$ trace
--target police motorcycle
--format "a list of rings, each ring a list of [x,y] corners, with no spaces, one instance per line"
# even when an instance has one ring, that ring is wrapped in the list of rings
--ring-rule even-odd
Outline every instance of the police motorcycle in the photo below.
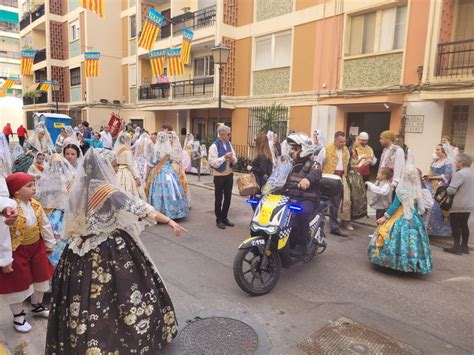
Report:
[[[288,178],[293,170],[292,163],[284,162],[274,171],[263,188],[261,199],[250,199],[246,201],[250,204],[258,205],[250,223],[250,237],[241,243],[239,250],[234,259],[233,270],[235,281],[242,290],[252,296],[264,295],[272,290],[278,282],[282,268],[288,268],[292,265],[301,262],[308,263],[318,254],[324,253],[326,247],[325,234],[324,230],[325,220],[328,205],[322,201],[310,217],[308,243],[305,250],[298,250],[298,245],[293,243],[295,238],[292,232],[295,224],[293,220],[297,214],[302,212],[302,206],[298,204],[298,200],[288,196],[288,190],[297,188],[297,183]]]

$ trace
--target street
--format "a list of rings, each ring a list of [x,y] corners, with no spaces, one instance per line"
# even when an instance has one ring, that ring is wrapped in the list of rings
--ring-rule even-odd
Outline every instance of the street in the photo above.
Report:
[[[373,228],[358,224],[349,239],[327,235],[327,251],[308,264],[301,264],[283,270],[279,283],[270,294],[260,297],[249,297],[239,289],[233,278],[232,265],[239,243],[248,237],[247,227],[252,211],[243,198],[234,195],[229,218],[237,225],[222,231],[215,227],[213,209],[213,190],[191,185],[192,203],[191,216],[181,223],[189,231],[177,239],[166,226],[155,226],[147,229],[142,236],[143,241],[159,270],[174,303],[181,331],[195,317],[223,316],[238,319],[253,327],[259,338],[257,353],[285,354],[302,353],[297,346],[319,329],[341,317],[350,319],[411,346],[418,352],[437,354],[471,354],[474,348],[474,272],[472,255],[455,256],[445,253],[438,247],[432,246],[434,269],[432,275],[411,275],[375,268],[367,259],[366,248]],[[4,304],[0,304],[0,337],[2,332],[11,348],[16,348],[26,341],[26,350],[29,355],[44,354],[46,321],[33,321],[34,331],[28,335],[20,335],[13,330],[9,308]],[[164,353],[179,354],[179,337]]]

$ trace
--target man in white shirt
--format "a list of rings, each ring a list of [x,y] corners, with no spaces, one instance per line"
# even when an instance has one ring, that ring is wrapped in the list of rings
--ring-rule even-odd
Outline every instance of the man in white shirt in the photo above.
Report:
[[[235,152],[230,142],[231,130],[228,126],[223,125],[218,127],[218,139],[209,147],[209,163],[213,169],[215,193],[215,206],[216,224],[219,229],[225,229],[227,226],[232,227],[235,225],[229,221],[228,216],[231,200],[233,184],[233,165],[237,163]]]
[[[101,139],[103,144],[103,148],[111,150],[113,147],[113,141],[112,136],[110,132],[111,129],[110,126],[105,126],[103,131],[101,132],[100,133]]]
[[[391,184],[392,188],[396,188],[402,177],[405,165],[405,155],[403,149],[397,145],[394,144],[396,136],[393,132],[389,131],[383,131],[380,136],[380,142],[384,149],[381,156],[380,162],[379,169],[386,167],[393,169],[393,176]]]

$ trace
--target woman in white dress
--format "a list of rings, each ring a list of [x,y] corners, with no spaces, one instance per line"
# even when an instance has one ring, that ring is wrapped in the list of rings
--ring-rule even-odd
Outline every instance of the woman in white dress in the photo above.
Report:
[[[118,137],[114,147],[114,151],[116,155],[118,167],[117,176],[119,182],[123,189],[138,198],[146,200],[143,188],[143,186],[138,169],[133,158],[131,150],[131,139],[127,132],[121,132]]]
[[[139,175],[143,183],[145,181],[145,177],[148,164],[150,163],[153,158],[154,146],[150,136],[147,132],[143,132],[139,138],[132,147],[134,161],[136,162],[138,169]]]

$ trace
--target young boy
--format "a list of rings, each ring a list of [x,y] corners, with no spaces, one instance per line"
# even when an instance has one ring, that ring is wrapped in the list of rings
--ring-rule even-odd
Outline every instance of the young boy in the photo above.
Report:
[[[366,182],[368,189],[372,194],[369,205],[376,210],[376,219],[382,218],[389,207],[390,207],[392,200],[391,196],[392,196],[390,183],[393,176],[393,168],[383,167],[378,173],[376,177],[376,183]]]
[[[47,250],[51,251],[55,244],[55,239],[48,219],[39,202],[33,199],[35,192],[35,183],[33,177],[22,172],[18,172],[7,176],[6,181],[10,195],[16,203],[18,215],[14,223],[10,225],[11,256],[13,261],[2,267],[0,274],[0,298],[9,304],[14,318],[13,324],[15,329],[20,332],[29,332],[32,328],[25,318],[23,301],[31,296],[32,312],[33,316],[48,318],[49,310],[42,305],[43,295],[49,288],[49,282],[53,272],[53,268],[47,257]]]

